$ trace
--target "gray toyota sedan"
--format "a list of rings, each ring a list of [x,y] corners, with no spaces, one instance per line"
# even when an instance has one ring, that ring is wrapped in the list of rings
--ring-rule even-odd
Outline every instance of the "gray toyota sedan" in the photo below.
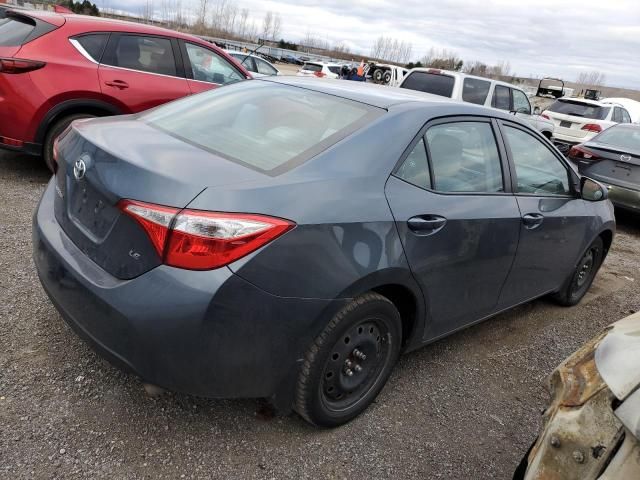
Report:
[[[57,170],[37,207],[33,231],[34,259],[43,287],[68,324],[105,357],[156,386],[202,396],[268,398],[280,412],[295,409],[307,422],[328,427],[345,423],[365,410],[383,388],[401,352],[409,351],[524,302],[549,294],[564,306],[577,303],[589,288],[612,242],[616,225],[607,192],[598,182],[580,176],[545,138],[513,116],[499,111],[404,90],[345,82],[298,78],[247,81],[188,98],[136,115],[74,122],[55,143]]]

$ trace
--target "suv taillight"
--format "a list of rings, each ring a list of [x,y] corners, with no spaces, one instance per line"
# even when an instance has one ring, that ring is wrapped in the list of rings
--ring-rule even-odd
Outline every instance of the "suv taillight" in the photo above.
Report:
[[[209,270],[227,265],[258,249],[293,228],[295,224],[286,220],[261,215],[237,213],[224,213],[172,208],[130,200],[124,200],[119,203],[119,208],[138,222],[146,232],[164,264],[180,268],[195,270]]]
[[[582,128],[582,130],[584,130],[592,132],[600,132],[602,131],[602,127],[598,124],[595,124],[591,123],[589,124],[585,124]]]
[[[592,161],[599,159],[600,157],[592,152],[583,147],[579,146],[572,146],[569,152],[569,157],[574,159],[578,159]]]
[[[25,73],[43,68],[47,63],[44,62],[29,60],[9,58],[0,58],[0,73],[15,74]]]
[[[313,74],[317,77],[322,78],[326,76],[326,74],[322,72],[318,71]]]

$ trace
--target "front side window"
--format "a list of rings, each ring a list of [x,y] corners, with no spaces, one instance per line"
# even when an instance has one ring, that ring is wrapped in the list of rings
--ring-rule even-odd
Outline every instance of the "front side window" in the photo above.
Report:
[[[223,85],[243,80],[244,78],[229,62],[210,50],[194,44],[186,43],[186,50],[191,68],[191,77],[195,80]]]
[[[479,122],[457,122],[433,126],[427,132],[425,136],[432,168],[434,190],[442,192],[471,192],[494,193],[503,191],[503,183],[501,163],[493,130],[489,123]]]
[[[423,137],[415,146],[412,151],[399,168],[396,173],[398,177],[416,186],[427,189],[431,188],[431,182],[427,157],[426,150]]]
[[[270,82],[240,82],[234,85],[183,99],[157,108],[142,116],[142,121],[222,157],[273,175],[305,161],[334,144],[357,129],[383,114],[384,110],[361,103],[314,91]]]
[[[513,101],[513,108],[516,112],[528,115],[531,115],[531,106],[529,101],[526,95],[522,90],[512,89]]]
[[[462,97],[463,101],[480,105],[484,105],[490,89],[491,82],[479,79],[468,77],[464,79],[463,86]]]
[[[264,75],[275,75],[277,74],[277,70],[266,62],[266,61],[259,59],[256,58],[255,61],[257,68],[257,72]]]
[[[511,151],[512,159],[515,165],[517,180],[517,193],[552,195],[560,195],[565,196],[570,195],[568,170],[554,154],[537,138],[517,128],[506,126],[504,130],[507,141]]]
[[[115,43],[109,49],[111,53],[106,55],[102,62],[108,65],[151,73],[173,76],[177,75],[175,59],[172,48],[171,41],[165,38],[133,35],[122,35],[116,37]]]
[[[503,110],[510,111],[511,109],[511,102],[510,93],[511,89],[507,87],[496,84],[492,100],[492,107]]]

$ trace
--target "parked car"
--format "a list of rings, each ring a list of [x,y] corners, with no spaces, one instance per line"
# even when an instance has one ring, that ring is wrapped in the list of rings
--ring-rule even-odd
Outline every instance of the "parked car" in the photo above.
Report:
[[[299,65],[303,65],[305,63],[297,57],[288,53],[281,58],[282,61],[287,63]]]
[[[227,51],[228,54],[235,59],[252,74],[254,78],[265,76],[272,76],[281,75],[280,71],[268,61],[257,55],[245,53],[237,51]]]
[[[309,422],[323,426],[342,425],[363,411],[383,388],[399,355],[536,297],[551,294],[563,305],[574,305],[584,296],[611,244],[615,228],[613,209],[601,184],[581,177],[543,136],[515,117],[496,110],[371,84],[282,76],[239,83],[165,105],[139,115],[77,122],[57,141],[58,168],[38,205],[33,232],[34,259],[42,284],[66,321],[102,354],[137,373],[146,382],[169,389],[212,397],[266,397],[280,410],[296,409]]]
[[[607,104],[612,104],[621,106],[626,109],[629,114],[631,118],[631,123],[640,123],[640,102],[636,100],[625,98],[621,98],[605,98],[601,100],[602,103]]]
[[[616,206],[634,211],[640,212],[640,125],[632,124],[619,124],[609,128],[597,135],[589,141],[572,147],[569,152],[569,159],[575,163],[582,174],[598,180],[607,186],[610,199]]]
[[[45,163],[53,170],[53,145],[56,138],[75,119],[139,112],[172,100],[251,77],[247,71],[216,46],[193,36],[148,25],[80,15],[64,14],[33,10],[6,11],[0,21],[0,90],[3,100],[0,104],[0,148],[44,156]]]
[[[314,77],[334,79],[339,78],[342,66],[338,64],[334,64],[325,62],[313,62],[307,61],[298,72],[297,76],[307,77],[316,76]]]
[[[636,313],[612,325],[563,362],[552,374],[547,383],[552,397],[551,402],[544,414],[544,427],[533,447],[525,456],[514,476],[514,480],[536,480],[551,479],[574,480],[628,480],[640,478],[640,362],[640,313]]]
[[[555,126],[553,137],[554,142],[563,153],[567,153],[571,146],[591,139],[599,133],[617,123],[630,123],[631,119],[627,110],[619,105],[581,98],[564,97],[557,100],[542,113],[543,117],[552,121]]]
[[[526,121],[549,139],[553,137],[554,127],[553,122],[539,115],[539,110],[533,111],[527,95],[524,90],[508,83],[458,72],[431,68],[414,68],[408,72],[399,87],[446,97],[461,101],[487,106],[510,112]]]

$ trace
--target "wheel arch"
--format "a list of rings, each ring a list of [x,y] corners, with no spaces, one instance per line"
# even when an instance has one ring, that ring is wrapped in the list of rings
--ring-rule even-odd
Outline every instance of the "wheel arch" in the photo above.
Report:
[[[611,246],[613,239],[614,234],[612,230],[608,229],[604,229],[606,230],[601,231],[598,236],[602,238],[603,242],[604,251],[603,254],[603,259],[605,258]]]
[[[91,114],[97,116],[102,116],[119,115],[123,113],[121,109],[109,103],[100,100],[92,99],[75,99],[63,101],[52,108],[45,114],[37,130],[35,139],[36,143],[42,145],[49,130],[55,123],[56,121],[65,116],[81,113]]]

